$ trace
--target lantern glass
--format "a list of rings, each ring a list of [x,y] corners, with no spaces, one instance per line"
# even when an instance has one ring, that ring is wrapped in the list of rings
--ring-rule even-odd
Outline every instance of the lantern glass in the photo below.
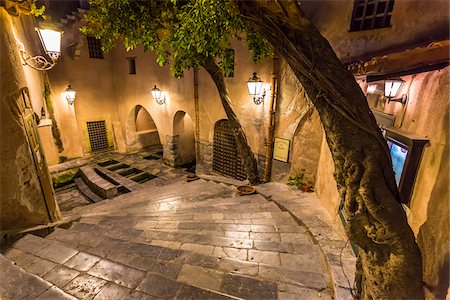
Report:
[[[390,80],[386,80],[385,83],[385,95],[387,98],[391,98],[396,97],[404,81],[400,79],[392,79]]]
[[[61,44],[61,38],[62,32],[49,29],[37,29],[39,35],[45,51],[50,54],[54,54],[58,55],[60,54]]]
[[[162,93],[160,89],[156,87],[156,84],[153,89],[152,88],[151,93],[154,99],[156,100],[160,100],[161,98]]]
[[[76,91],[73,89],[72,89],[70,85],[69,85],[67,89],[65,90],[65,94],[66,100],[67,100],[69,104],[73,104],[76,96]]]
[[[369,84],[367,89],[367,93],[372,94],[376,91],[377,87],[377,85],[375,84]]]
[[[252,74],[254,76],[247,81],[248,92],[250,96],[255,97],[260,95],[263,83],[260,78],[256,77],[256,72]]]

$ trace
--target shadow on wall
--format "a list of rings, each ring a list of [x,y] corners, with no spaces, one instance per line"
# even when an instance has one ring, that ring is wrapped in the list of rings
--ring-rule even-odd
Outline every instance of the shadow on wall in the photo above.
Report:
[[[417,240],[419,246],[422,254],[423,264],[423,274],[426,290],[426,298],[446,299],[448,297],[450,264],[449,266],[449,166],[449,151],[448,140],[449,132],[448,123],[444,122],[444,127],[442,143],[444,148],[439,169],[439,174],[432,191],[427,211],[427,220],[420,228]],[[445,120],[449,120],[449,110],[447,109]]]

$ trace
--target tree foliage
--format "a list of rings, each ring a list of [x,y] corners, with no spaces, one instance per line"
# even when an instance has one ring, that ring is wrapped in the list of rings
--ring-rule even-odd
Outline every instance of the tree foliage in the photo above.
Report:
[[[156,55],[156,60],[160,66],[170,64],[172,73],[178,77],[182,76],[184,70],[201,66],[206,57],[218,59],[220,68],[224,75],[228,75],[233,69],[233,53],[232,40],[245,38],[255,62],[271,54],[271,46],[255,31],[242,21],[233,2],[220,0],[198,0],[194,1],[182,0],[154,0],[150,1],[142,0],[94,0],[90,2],[91,8],[85,16],[86,24],[81,30],[85,33],[102,39],[103,49],[107,51],[114,47],[118,42],[122,42],[127,51],[134,49],[141,43],[145,51],[153,51]]]

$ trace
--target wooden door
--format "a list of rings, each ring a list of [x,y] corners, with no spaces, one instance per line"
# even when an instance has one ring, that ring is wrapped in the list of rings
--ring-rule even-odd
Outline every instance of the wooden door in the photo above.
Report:
[[[38,133],[36,123],[35,115],[31,107],[31,103],[26,93],[23,92],[24,109],[22,113],[22,117],[27,138],[32,154],[39,181],[50,221],[56,221],[55,214],[50,212],[56,212],[56,204],[53,187],[51,182],[47,164],[45,158]]]

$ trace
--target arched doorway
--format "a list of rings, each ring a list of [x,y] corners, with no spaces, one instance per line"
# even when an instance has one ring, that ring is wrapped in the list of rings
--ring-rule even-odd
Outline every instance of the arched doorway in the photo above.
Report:
[[[155,123],[153,119],[146,109],[140,105],[136,105],[132,110],[129,115],[127,125],[126,136],[127,142],[127,146],[129,150],[136,150],[148,148],[153,147],[157,148],[161,148],[161,144],[158,131]]]
[[[178,111],[175,115],[173,121],[173,136],[167,138],[167,146],[164,152],[164,156],[165,160],[169,165],[178,166],[195,166],[195,147],[194,126],[193,122],[191,118],[188,114],[183,111]]]
[[[214,127],[213,150],[213,170],[223,175],[229,176],[241,180],[245,180],[247,177],[245,167],[241,158],[237,151],[237,145],[231,128],[228,121],[226,119],[217,121]]]

